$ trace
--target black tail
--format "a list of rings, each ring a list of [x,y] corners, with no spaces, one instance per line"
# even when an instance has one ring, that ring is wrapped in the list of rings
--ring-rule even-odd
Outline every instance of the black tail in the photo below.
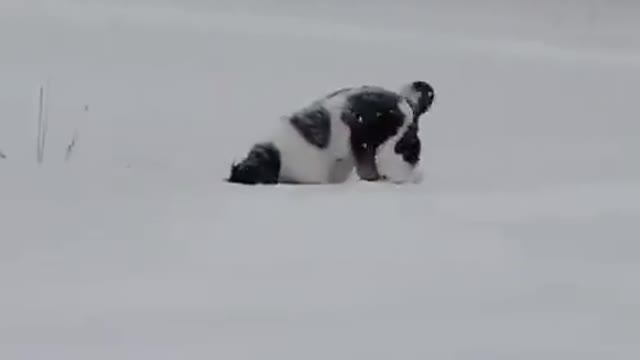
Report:
[[[274,184],[278,183],[281,166],[281,160],[280,151],[271,143],[261,143],[253,146],[249,152],[246,158],[239,163],[231,165],[231,172],[230,176],[227,180],[227,182],[253,185],[258,184]]]

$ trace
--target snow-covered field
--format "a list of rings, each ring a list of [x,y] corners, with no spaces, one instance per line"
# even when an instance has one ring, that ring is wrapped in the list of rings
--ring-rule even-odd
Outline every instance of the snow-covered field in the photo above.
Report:
[[[505,1],[437,0],[353,1],[351,9],[340,1],[247,0],[237,1],[54,1],[0,0],[0,150],[7,158],[0,160],[0,360],[170,359],[382,359],[637,359],[640,355],[640,133],[638,102],[640,91],[640,6],[630,1]],[[395,87],[413,79],[432,82],[438,99],[422,125],[424,182],[405,186],[352,182],[338,186],[241,187],[223,183],[230,164],[274,124],[277,117],[340,87],[367,83]],[[44,165],[36,165],[36,130],[39,86],[47,85],[48,138]],[[75,131],[80,135],[72,157],[65,163],[65,150]]]

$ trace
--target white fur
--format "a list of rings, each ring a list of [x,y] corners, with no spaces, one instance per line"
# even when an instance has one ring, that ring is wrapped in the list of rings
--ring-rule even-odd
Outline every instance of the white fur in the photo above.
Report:
[[[414,173],[415,167],[404,160],[401,154],[395,153],[395,146],[405,133],[410,125],[413,113],[408,103],[403,101],[400,105],[400,109],[406,117],[406,121],[400,128],[396,134],[385,142],[378,148],[376,156],[376,163],[380,175],[391,182],[398,183],[412,182],[416,175]]]
[[[320,149],[306,141],[289,122],[288,117],[282,119],[278,130],[272,140],[275,146],[280,150],[282,166],[281,171],[281,181],[312,184],[331,183],[341,183],[348,179],[354,168],[354,160],[351,152],[349,138],[350,132],[349,128],[341,119],[341,112],[346,100],[344,93],[328,99],[322,99],[320,105],[326,108],[331,115],[330,120],[331,128],[329,146],[324,149]]]
[[[311,106],[321,106],[329,111],[331,128],[329,144],[327,148],[320,149],[306,141],[289,122],[289,116],[283,117],[271,140],[281,153],[281,166],[280,181],[307,184],[343,183],[352,175],[355,167],[355,161],[350,144],[350,128],[341,120],[341,115],[348,97],[355,89],[331,97],[319,100]],[[401,101],[400,110],[405,114],[405,122],[400,128],[397,134],[382,144],[378,150],[376,161],[380,175],[395,183],[402,183],[412,181],[416,178],[414,167],[404,161],[401,155],[396,154],[394,150],[395,145],[403,136],[413,118],[413,111],[407,101]]]
[[[399,94],[403,96],[410,102],[415,105],[419,102],[421,94],[415,90],[412,86],[412,84],[406,84],[399,90]]]

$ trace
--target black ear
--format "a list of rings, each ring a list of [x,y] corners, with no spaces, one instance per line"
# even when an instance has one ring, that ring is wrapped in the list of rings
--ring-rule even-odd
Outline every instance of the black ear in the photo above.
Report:
[[[418,132],[419,131],[417,122],[410,124],[406,131],[401,138],[395,145],[394,150],[396,154],[402,155],[404,161],[414,166],[420,161],[421,149],[421,142],[419,137]]]

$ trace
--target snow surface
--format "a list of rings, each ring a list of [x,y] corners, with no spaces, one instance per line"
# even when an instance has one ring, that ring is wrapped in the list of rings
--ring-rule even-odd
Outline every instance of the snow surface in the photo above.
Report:
[[[233,1],[51,1],[1,0],[0,5],[0,151],[7,157],[0,160],[0,360],[137,359],[637,359],[640,355],[640,131],[638,101],[640,74],[640,6],[631,1],[505,1],[353,1],[353,9],[338,1],[251,0]],[[230,165],[282,115],[340,87],[367,84],[395,87],[414,79],[428,80],[436,88],[437,101],[420,129],[424,146],[423,183],[403,186],[354,182],[339,186],[243,187],[222,183]],[[47,83],[49,132],[45,164],[35,165],[38,88]],[[64,163],[65,150],[75,130],[80,135],[72,159]]]

